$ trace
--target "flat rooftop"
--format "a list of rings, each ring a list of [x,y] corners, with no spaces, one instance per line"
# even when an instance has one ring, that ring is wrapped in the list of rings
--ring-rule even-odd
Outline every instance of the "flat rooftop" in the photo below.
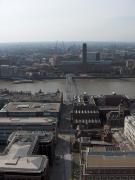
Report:
[[[33,155],[33,150],[40,135],[43,136],[49,136],[49,132],[48,134],[31,133],[23,132],[18,132],[20,133],[15,133],[13,137],[12,136],[11,141],[10,143],[2,154],[0,154],[0,171],[9,172],[16,172],[35,173],[41,173],[47,167],[48,161],[47,157],[44,155]]]
[[[135,156],[105,156],[91,155],[93,156],[88,156],[87,163],[87,167],[90,168],[95,168],[100,167],[98,168],[107,167],[105,168],[113,167],[111,168],[115,167],[113,168],[122,167],[135,167]]]
[[[89,137],[80,137],[80,141],[81,145],[88,144],[94,145],[105,146],[105,145],[108,146],[112,146],[112,144],[110,143],[104,142],[106,141],[101,141],[91,140],[91,138]]]
[[[11,142],[15,137],[19,137],[19,139],[27,139],[27,137],[30,141],[31,142],[33,141],[35,137],[38,137],[41,142],[41,139],[43,143],[43,141],[49,143],[47,142],[52,142],[54,138],[54,136],[52,132],[42,131],[24,131],[20,130],[22,131],[16,131],[11,134],[10,135],[8,139],[8,142]]]
[[[60,103],[46,103],[30,102],[11,102],[7,104],[0,110],[0,112],[59,112],[60,110]]]
[[[57,122],[57,118],[51,117],[0,117],[0,122],[1,126],[3,124],[11,125],[9,124],[20,124],[18,125],[23,124],[32,124],[32,125],[36,124],[40,125],[38,124],[45,125],[49,125],[56,124]]]

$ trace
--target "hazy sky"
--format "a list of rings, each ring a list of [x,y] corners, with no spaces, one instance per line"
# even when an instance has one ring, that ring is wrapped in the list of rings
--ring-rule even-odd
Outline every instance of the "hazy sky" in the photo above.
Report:
[[[135,0],[0,0],[0,42],[41,41],[57,41],[55,40],[66,41],[78,40],[87,41],[135,41]]]

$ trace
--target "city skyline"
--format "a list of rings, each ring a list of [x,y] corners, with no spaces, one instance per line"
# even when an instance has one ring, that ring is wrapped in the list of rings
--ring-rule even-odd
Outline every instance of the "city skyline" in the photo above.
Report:
[[[0,42],[21,42],[58,41],[56,40],[63,41],[112,41],[131,42],[135,42],[135,14],[134,10],[135,2],[134,0],[101,0],[84,0],[67,0],[31,0],[27,1],[15,0],[10,1],[8,0],[0,0],[0,20],[1,24],[0,33]]]

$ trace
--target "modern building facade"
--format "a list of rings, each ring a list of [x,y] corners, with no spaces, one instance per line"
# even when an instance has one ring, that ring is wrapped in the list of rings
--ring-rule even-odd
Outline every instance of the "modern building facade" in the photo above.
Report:
[[[58,122],[57,118],[51,117],[18,117],[0,117],[0,143],[1,143],[5,144],[7,141],[7,139],[12,132],[23,130],[26,131],[45,131],[52,132],[54,136],[55,141],[57,142],[57,138],[58,130],[57,131]]]
[[[96,52],[88,52],[87,55],[87,62],[90,63],[95,63],[96,61],[100,61],[100,53]]]
[[[81,180],[134,180],[135,178],[135,152],[121,152],[117,151],[111,152],[112,151],[93,152],[89,152],[91,151],[84,153],[84,155],[81,162]]]
[[[16,137],[16,139],[25,138],[27,139],[32,138],[36,140],[32,142],[34,143],[33,144],[34,148],[32,154],[35,155],[46,155],[49,161],[49,164],[52,165],[53,165],[53,163],[55,156],[55,141],[54,136],[52,132],[42,131],[17,131],[15,132],[14,132],[10,135],[8,139],[8,143],[12,142]]]
[[[3,117],[51,117],[49,116],[58,118],[58,120],[60,120],[61,114],[61,103],[47,103],[31,102],[11,102],[7,104],[0,110],[0,116]]]
[[[127,116],[126,118],[125,116],[124,129],[124,134],[133,145],[135,146],[135,116]]]
[[[21,132],[17,133],[11,138],[9,139],[11,140],[9,144],[2,154],[0,154],[0,180],[47,180],[48,178],[48,159],[46,155],[39,155],[38,152],[38,144],[40,140],[41,136],[44,142],[47,142],[51,140],[52,136],[50,134],[43,132],[45,133],[36,133],[38,132],[30,133],[19,133]]]

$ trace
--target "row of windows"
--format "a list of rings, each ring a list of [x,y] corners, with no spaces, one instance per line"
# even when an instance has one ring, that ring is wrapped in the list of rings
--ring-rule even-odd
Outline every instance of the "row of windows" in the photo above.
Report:
[[[91,176],[88,176],[87,180],[135,180],[135,176],[93,176],[95,177]]]
[[[134,168],[126,169],[120,169],[122,168],[117,169],[113,169],[109,168],[110,169],[91,169],[87,171],[87,174],[91,174],[91,173],[99,175],[97,174],[111,174],[109,175],[114,174],[126,174],[124,175],[130,174],[134,174],[135,173],[135,169]]]

